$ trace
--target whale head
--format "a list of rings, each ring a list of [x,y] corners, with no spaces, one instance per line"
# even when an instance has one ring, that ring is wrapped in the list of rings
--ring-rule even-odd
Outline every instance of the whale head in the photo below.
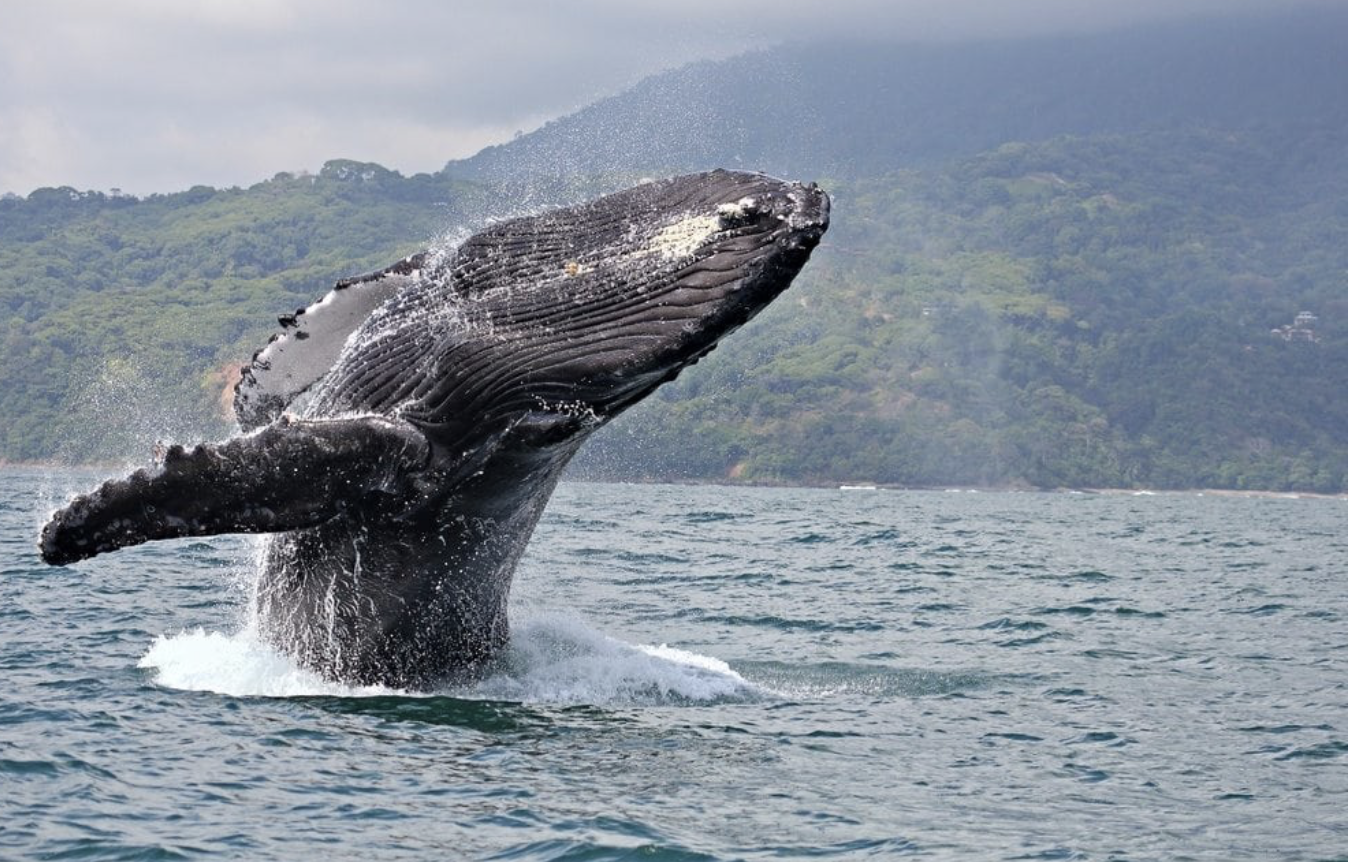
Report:
[[[598,427],[710,352],[723,337],[745,323],[790,285],[829,226],[829,197],[819,188],[756,174],[718,171],[646,183],[583,205],[499,223],[467,240],[445,264],[439,279],[452,287],[445,300],[454,307],[455,330],[422,390],[402,415],[431,434],[439,430],[460,437],[459,418],[471,403],[480,425],[487,415],[528,428],[546,428],[549,440],[561,440]]]
[[[628,200],[613,201],[637,213],[619,247],[601,247],[595,256],[593,288],[616,313],[603,322],[582,321],[577,331],[582,342],[603,348],[574,357],[570,365],[571,387],[601,417],[613,416],[706,355],[723,338],[749,320],[790,285],[829,226],[829,198],[816,186],[789,183],[758,175],[718,172],[637,188]]]

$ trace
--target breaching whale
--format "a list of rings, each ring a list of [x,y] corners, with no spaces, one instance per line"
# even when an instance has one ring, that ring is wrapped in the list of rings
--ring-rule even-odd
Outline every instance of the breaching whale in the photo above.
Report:
[[[493,224],[447,254],[419,253],[377,273],[339,282],[320,302],[281,319],[282,329],[244,370],[233,401],[243,434],[221,442],[169,447],[158,462],[73,499],[41,530],[42,559],[57,566],[150,540],[229,533],[268,533],[255,599],[260,631],[269,642],[327,677],[353,683],[424,689],[479,668],[508,638],[507,598],[514,569],[564,467],[591,433],[705,355],[790,285],[829,225],[829,198],[818,188],[754,174],[720,170],[647,183],[584,204]]]

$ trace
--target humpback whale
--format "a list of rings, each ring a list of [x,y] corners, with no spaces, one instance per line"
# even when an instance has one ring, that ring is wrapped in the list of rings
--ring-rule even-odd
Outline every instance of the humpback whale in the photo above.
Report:
[[[829,198],[819,188],[749,173],[719,170],[651,182],[580,205],[492,224],[448,253],[419,253],[379,272],[342,281],[319,302],[280,319],[281,329],[244,370],[233,399],[241,434],[220,442],[169,446],[155,463],[73,499],[44,526],[38,543],[44,561],[59,566],[151,540],[230,533],[267,533],[254,602],[261,635],[305,666],[341,681],[421,690],[479,670],[508,639],[507,601],[514,569],[565,465],[591,433],[700,359],[790,285],[829,226]]]

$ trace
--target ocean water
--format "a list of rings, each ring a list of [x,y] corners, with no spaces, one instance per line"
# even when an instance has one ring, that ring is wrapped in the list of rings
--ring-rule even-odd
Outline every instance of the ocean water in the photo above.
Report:
[[[695,860],[782,859],[1303,860],[1346,858],[1346,505],[1345,500],[1067,494],[865,491],[563,484],[540,526],[515,582],[512,647],[486,680],[431,695],[347,688],[312,676],[250,637],[245,599],[253,565],[253,540],[231,536],[144,546],[61,569],[41,565],[33,541],[46,514],[93,475],[0,471],[0,859],[298,859]]]

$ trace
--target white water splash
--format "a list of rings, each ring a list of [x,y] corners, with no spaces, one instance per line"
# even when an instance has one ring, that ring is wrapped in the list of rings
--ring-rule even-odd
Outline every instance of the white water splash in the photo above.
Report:
[[[580,703],[606,705],[682,703],[756,699],[764,694],[721,660],[666,646],[633,645],[597,632],[575,618],[550,613],[520,621],[501,662],[502,669],[463,692],[464,696],[529,702]]]
[[[198,629],[173,635],[160,635],[139,662],[138,667],[156,670],[155,682],[162,686],[190,691],[204,691],[234,696],[289,697],[322,695],[331,696],[375,696],[401,693],[382,687],[349,686],[327,680],[313,672],[297,666],[292,659],[257,639],[248,630],[232,635]]]
[[[595,631],[576,619],[556,614],[521,620],[508,647],[492,672],[479,682],[429,694],[472,699],[503,700],[531,703],[586,704],[607,706],[700,703],[758,699],[766,694],[718,659],[666,646],[632,645]],[[155,682],[164,687],[245,697],[426,695],[375,686],[354,686],[333,682],[295,664],[289,657],[257,639],[249,629],[231,635],[199,629],[158,637],[138,665],[155,671]]]

